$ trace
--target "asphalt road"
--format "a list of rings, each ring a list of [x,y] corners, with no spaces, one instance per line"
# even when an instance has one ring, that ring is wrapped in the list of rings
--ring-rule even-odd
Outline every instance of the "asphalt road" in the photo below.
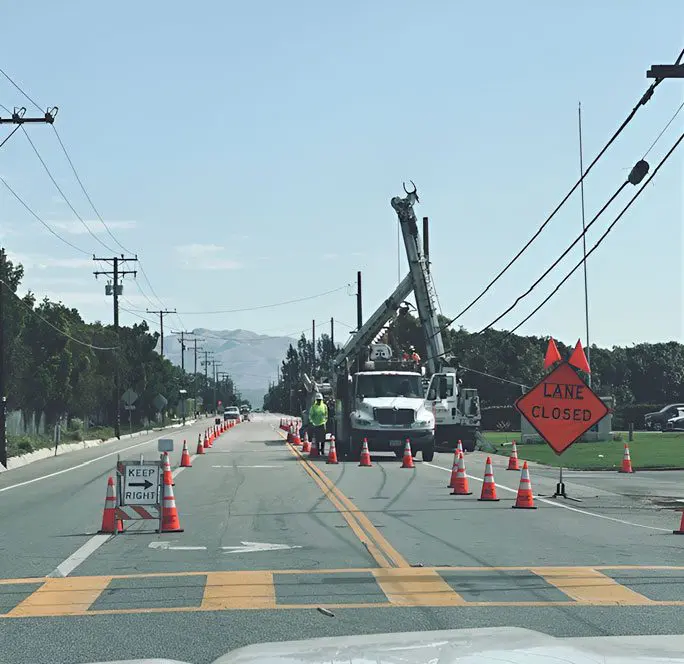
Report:
[[[98,536],[108,476],[114,473],[115,456],[155,458],[158,433],[44,461],[0,475],[0,639],[3,661],[68,664],[142,657],[164,657],[191,662],[209,662],[230,649],[256,642],[392,631],[514,625],[562,636],[680,633],[684,617],[684,538],[671,534],[680,517],[673,509],[684,496],[684,472],[612,473],[565,473],[566,492],[582,502],[553,498],[558,471],[530,465],[537,510],[512,510],[520,473],[505,471],[506,459],[493,458],[499,502],[478,502],[485,456],[477,452],[466,456],[471,496],[452,496],[447,488],[452,457],[444,454],[405,470],[393,456],[375,456],[372,468],[304,460],[273,427],[278,421],[264,416],[224,433],[204,455],[193,459],[193,468],[175,469],[174,491],[183,532],[156,534],[154,522],[138,522],[116,537]],[[192,451],[207,421],[162,436],[176,439],[173,461],[178,464],[183,437]]]

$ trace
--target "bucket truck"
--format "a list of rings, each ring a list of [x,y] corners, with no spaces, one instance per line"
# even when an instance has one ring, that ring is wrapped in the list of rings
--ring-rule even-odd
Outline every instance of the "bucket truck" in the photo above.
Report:
[[[409,265],[409,272],[391,295],[350,338],[333,360],[332,375],[319,381],[304,375],[307,409],[315,392],[333,394],[335,402],[335,432],[338,452],[358,458],[364,438],[371,451],[392,451],[401,458],[406,440],[410,440],[413,456],[420,452],[424,461],[432,461],[436,447],[453,450],[460,438],[465,449],[473,450],[480,417],[477,390],[460,387],[461,380],[456,369],[451,367],[445,353],[436,311],[436,294],[428,268],[427,251],[421,251],[420,238],[413,206],[418,200],[417,191],[407,192],[407,197],[394,197],[390,202],[398,215]],[[390,346],[380,342],[397,318],[406,312],[405,299],[414,294],[427,352],[426,364],[394,357]]]

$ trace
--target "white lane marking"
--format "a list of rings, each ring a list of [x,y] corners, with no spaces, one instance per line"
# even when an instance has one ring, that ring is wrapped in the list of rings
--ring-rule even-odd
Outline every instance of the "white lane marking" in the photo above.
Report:
[[[166,550],[191,551],[204,550],[208,548],[205,546],[172,546],[169,542],[160,541],[156,542],[149,542],[149,548],[153,549]]]
[[[92,537],[74,553],[57,566],[47,577],[65,577],[90,556],[112,536],[111,534],[99,534]],[[61,471],[32,480],[28,483],[59,474],[67,471]],[[179,467],[171,474],[175,478],[185,467]],[[65,470],[69,470],[86,465],[96,460],[91,461]],[[197,455],[191,455],[190,460],[191,464]],[[160,438],[147,441],[147,443],[152,443]],[[97,459],[102,459],[113,454],[109,454]],[[117,454],[126,450],[120,450]],[[140,445],[136,445],[132,447],[137,447]]]
[[[269,551],[286,550],[302,548],[302,546],[296,545],[292,546],[288,545],[242,541],[241,542],[241,546],[223,546],[222,549],[228,553],[243,553]]]
[[[56,567],[51,573],[46,576],[49,578],[58,578],[65,577],[83,562],[110,538],[111,534],[99,534],[92,537],[75,552]]]
[[[144,445],[148,445],[157,441],[164,436],[162,436],[149,440],[112,452],[99,456],[95,458],[74,466],[41,476],[19,483],[5,487],[0,488],[0,493],[31,484],[60,475],[77,469],[82,468],[102,460]]]
[[[671,529],[668,529],[640,524],[608,516],[599,514],[573,507],[557,502],[542,498],[535,495],[534,498],[535,500],[552,506],[569,510],[578,513],[626,525],[664,532],[671,532]],[[439,469],[451,473],[452,469],[445,468],[432,463],[422,462],[423,465]],[[517,490],[495,483],[496,487],[509,492],[517,494]],[[483,483],[483,479],[467,474],[467,477],[476,481]]]
[[[242,469],[246,468],[267,469],[281,468],[284,466],[275,465],[277,466],[269,465],[239,465],[235,466],[223,465],[213,465],[210,467],[215,468],[227,469],[234,468],[242,468]]]

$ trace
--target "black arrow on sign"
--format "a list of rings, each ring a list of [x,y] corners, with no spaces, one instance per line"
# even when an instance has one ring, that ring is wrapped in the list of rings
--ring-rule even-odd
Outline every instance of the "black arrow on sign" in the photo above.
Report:
[[[144,483],[136,483],[130,482],[129,481],[128,486],[133,487],[142,487],[146,490],[154,485],[149,480],[145,480]]]

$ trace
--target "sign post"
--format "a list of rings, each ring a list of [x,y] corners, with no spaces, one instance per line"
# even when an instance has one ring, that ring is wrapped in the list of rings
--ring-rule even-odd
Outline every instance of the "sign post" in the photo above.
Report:
[[[580,376],[569,362],[561,362],[558,366],[515,402],[515,407],[527,420],[559,457],[586,432],[608,414],[609,409]],[[561,497],[581,502],[579,499],[569,497],[566,493],[561,467],[559,480],[554,498]]]

